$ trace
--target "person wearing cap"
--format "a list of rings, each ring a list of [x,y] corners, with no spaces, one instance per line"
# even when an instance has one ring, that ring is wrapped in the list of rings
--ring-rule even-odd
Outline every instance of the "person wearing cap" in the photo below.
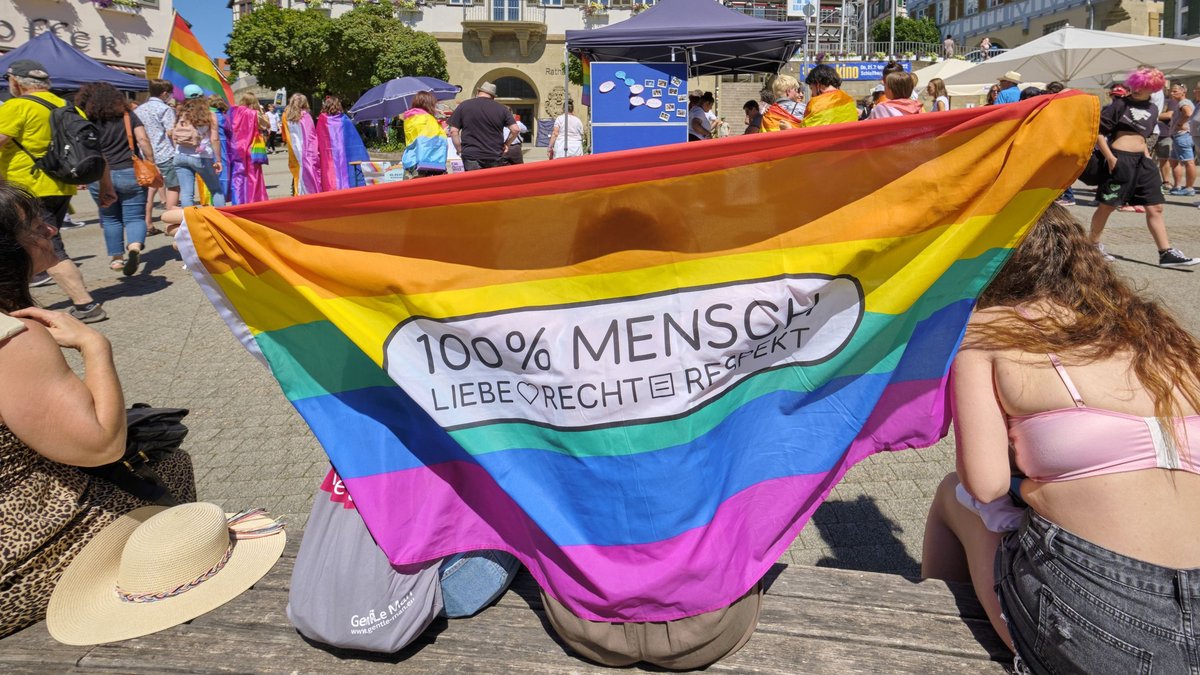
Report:
[[[455,148],[462,156],[465,170],[469,171],[500,166],[513,141],[521,133],[510,109],[494,100],[497,95],[497,88],[492,82],[482,82],[476,90],[476,96],[458,105],[452,113],[449,124],[450,137]]]
[[[1020,89],[1021,77],[1020,73],[1013,71],[1008,71],[998,79],[998,85],[1000,90],[995,101],[996,104],[1002,104],[1015,103],[1020,100],[1021,88]]]
[[[0,540],[0,638],[41,620],[64,569],[109,522],[148,503],[79,467],[102,466],[121,459],[126,450],[127,426],[125,403],[108,338],[68,314],[37,308],[27,285],[31,276],[61,262],[51,241],[57,230],[43,214],[43,206],[22,185],[0,180],[0,382],[0,474]],[[190,459],[179,450],[149,464],[176,498],[184,502],[196,499]],[[61,350],[76,350],[86,376],[75,375]]]
[[[56,107],[67,105],[63,99],[50,92],[50,74],[42,64],[34,60],[22,59],[12,63],[6,74],[12,98],[0,107],[0,178],[24,188],[37,197],[46,221],[56,229],[51,239],[58,262],[47,269],[48,274],[70,298],[72,306],[66,311],[79,320],[90,323],[105,320],[107,315],[101,304],[92,297],[77,266],[68,256],[58,230],[63,224],[77,186],[59,181],[36,168],[33,158],[43,156],[48,150],[51,141],[50,108],[30,98],[40,99]],[[107,170],[101,182],[100,198],[102,207],[117,201]]]

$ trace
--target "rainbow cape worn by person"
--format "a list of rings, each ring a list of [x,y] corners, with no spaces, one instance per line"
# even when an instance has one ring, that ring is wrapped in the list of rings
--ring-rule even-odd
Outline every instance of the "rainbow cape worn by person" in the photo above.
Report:
[[[822,126],[857,121],[859,113],[855,100],[839,88],[815,96],[811,99],[806,109],[803,123],[804,127]]]
[[[947,372],[976,297],[1039,215],[1080,172],[1091,152],[1099,117],[1095,97],[1074,93],[1031,98],[1024,103],[630,151],[461,174],[223,209],[189,208],[180,242],[189,267],[237,336],[266,364],[326,450],[379,545],[396,564],[423,562],[466,550],[503,549],[516,554],[546,591],[583,618],[610,621],[665,621],[721,608],[741,596],[776,562],[844,472],[874,452],[929,446],[948,431]]]
[[[322,112],[317,121],[316,128],[320,166],[320,188],[323,192],[362,186],[366,184],[362,171],[358,163],[371,160],[352,120],[344,114],[329,115]]]
[[[224,98],[227,104],[233,105],[233,96],[231,88],[217,69],[193,33],[189,30],[189,25],[179,14],[175,13],[166,53],[162,62],[160,77],[171,82],[174,86],[173,96],[178,100],[184,100],[182,89],[190,83],[198,86],[208,95],[215,94]]]
[[[803,119],[796,117],[782,107],[777,103],[772,103],[767,109],[762,118],[762,124],[761,129],[765,132],[773,132],[788,129],[795,129],[802,128],[803,124]]]

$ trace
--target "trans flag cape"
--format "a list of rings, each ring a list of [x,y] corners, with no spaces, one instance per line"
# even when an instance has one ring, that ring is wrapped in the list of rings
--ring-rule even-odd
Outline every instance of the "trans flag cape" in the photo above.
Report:
[[[236,335],[266,364],[327,451],[377,542],[395,564],[417,563],[467,550],[502,549],[517,555],[545,590],[581,617],[608,621],[665,621],[721,608],[744,594],[776,561],[848,468],[872,453],[931,445],[948,429],[946,374],[974,301],[1042,210],[1079,174],[1090,154],[1099,120],[1095,97],[1064,93],[1015,104],[604,154],[225,208],[189,208],[180,241],[188,266]]]

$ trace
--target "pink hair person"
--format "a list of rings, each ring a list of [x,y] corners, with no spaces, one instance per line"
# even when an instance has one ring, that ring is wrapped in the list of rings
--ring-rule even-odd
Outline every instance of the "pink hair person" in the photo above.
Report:
[[[1152,68],[1139,68],[1128,76],[1125,84],[1133,90],[1148,90],[1151,92],[1157,92],[1162,90],[1165,85],[1165,76],[1160,70]]]

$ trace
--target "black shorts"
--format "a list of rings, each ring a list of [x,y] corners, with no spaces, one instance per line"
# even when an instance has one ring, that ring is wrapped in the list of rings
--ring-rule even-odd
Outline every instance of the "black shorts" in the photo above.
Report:
[[[1097,188],[1097,201],[1108,206],[1117,207],[1127,205],[1157,205],[1165,203],[1165,198],[1161,191],[1161,178],[1157,164],[1143,153],[1114,150],[1117,161],[1115,169],[1105,175]]]
[[[50,196],[38,198],[38,200],[44,212],[42,216],[46,222],[55,226],[56,230],[62,227],[70,206],[71,196]],[[57,259],[61,261],[69,259],[60,234],[56,231],[52,239],[52,243]]]

